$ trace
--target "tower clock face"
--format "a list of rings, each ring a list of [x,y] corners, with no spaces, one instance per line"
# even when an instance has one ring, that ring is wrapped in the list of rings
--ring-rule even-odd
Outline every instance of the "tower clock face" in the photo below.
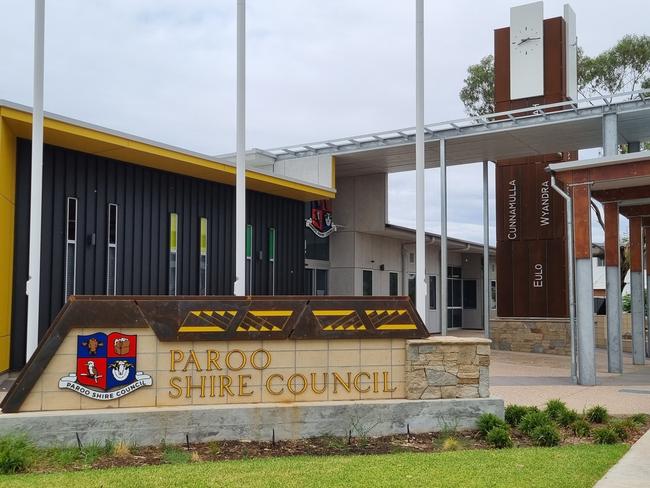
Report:
[[[543,35],[543,2],[533,3],[511,8],[510,41],[510,98],[513,100],[544,95],[544,72]]]

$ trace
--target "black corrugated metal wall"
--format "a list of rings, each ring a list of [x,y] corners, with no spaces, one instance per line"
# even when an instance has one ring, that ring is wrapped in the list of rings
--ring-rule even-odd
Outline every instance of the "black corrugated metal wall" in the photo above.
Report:
[[[44,151],[41,288],[39,329],[41,337],[64,303],[66,199],[73,196],[78,199],[76,294],[106,294],[108,203],[118,204],[117,295],[168,295],[169,235],[169,213],[178,213],[178,260],[177,295],[197,295],[199,291],[199,251],[200,217],[208,218],[208,295],[232,295],[234,275],[234,187],[46,145]],[[304,289],[304,202],[247,191],[247,222],[253,226],[253,295],[271,294],[271,277],[268,250],[269,228],[274,227],[277,233],[275,294],[302,294]],[[29,215],[30,196],[31,141],[19,139],[17,149],[17,187],[13,290],[24,290],[28,272]],[[12,326],[12,369],[19,369],[24,363],[27,300],[24,294],[14,292]]]

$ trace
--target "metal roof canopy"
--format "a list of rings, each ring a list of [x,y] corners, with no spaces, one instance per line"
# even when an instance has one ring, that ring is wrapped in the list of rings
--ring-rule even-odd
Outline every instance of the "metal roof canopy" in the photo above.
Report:
[[[427,168],[439,167],[439,139],[446,139],[446,159],[448,165],[465,164],[488,160],[499,160],[602,146],[602,115],[610,113],[618,113],[618,143],[650,140],[650,90],[639,91],[583,99],[576,102],[568,101],[427,125],[425,129],[425,163]],[[336,156],[336,176],[352,176],[382,172],[390,173],[415,170],[415,129],[404,129],[260,151],[264,155],[281,160],[328,154]]]
[[[573,161],[549,164],[548,169],[570,186],[574,184],[590,184],[592,197],[601,202],[619,202],[619,212],[626,217],[650,215],[650,151],[639,152],[609,156],[580,161]]]

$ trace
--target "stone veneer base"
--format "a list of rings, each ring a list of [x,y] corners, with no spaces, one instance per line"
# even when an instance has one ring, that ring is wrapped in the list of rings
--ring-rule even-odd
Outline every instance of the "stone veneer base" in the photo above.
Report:
[[[437,432],[452,425],[461,430],[474,428],[477,418],[484,413],[494,413],[503,419],[504,401],[496,398],[469,398],[464,399],[335,401],[330,402],[278,404],[254,404],[153,408],[130,408],[88,411],[63,411],[5,414],[0,414],[0,435],[13,432],[23,433],[42,446],[77,445],[77,435],[83,444],[102,443],[107,439],[143,445],[155,445],[163,441],[170,443],[184,443],[187,435],[190,442],[203,442],[225,440],[242,440],[271,441],[275,429],[275,439],[299,439],[325,435],[346,436],[350,430],[353,436],[366,435],[374,437],[406,433],[407,425],[411,433]]]

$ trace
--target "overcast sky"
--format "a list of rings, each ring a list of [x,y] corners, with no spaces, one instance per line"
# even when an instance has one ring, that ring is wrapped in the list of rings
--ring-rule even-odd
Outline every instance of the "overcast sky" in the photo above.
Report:
[[[235,56],[236,0],[46,0],[46,26],[45,110],[212,155],[235,150]],[[414,126],[414,0],[249,0],[247,16],[247,147],[266,148]],[[462,117],[464,112],[458,96],[468,66],[493,51],[493,29],[509,24],[509,8],[522,2],[499,0],[426,0],[425,5],[425,123]],[[32,105],[33,2],[26,0],[0,0],[0,67],[0,98]],[[607,48],[627,33],[648,34],[647,0],[582,0],[570,2],[577,15],[578,42],[592,56]],[[449,168],[449,233],[453,236],[482,242],[480,164]],[[414,225],[414,175],[406,173],[390,177],[389,219],[398,225]],[[437,170],[427,170],[427,229],[439,231]],[[544,17],[561,16],[564,1],[546,0]],[[602,240],[602,232],[594,227],[594,240]],[[494,215],[493,194],[490,212]]]

